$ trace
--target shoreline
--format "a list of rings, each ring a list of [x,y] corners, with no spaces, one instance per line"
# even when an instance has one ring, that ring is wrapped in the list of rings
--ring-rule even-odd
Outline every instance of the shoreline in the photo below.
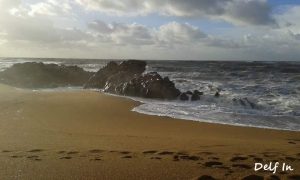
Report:
[[[173,117],[165,115],[161,115],[153,113],[141,112],[134,110],[137,107],[146,103],[140,102],[145,98],[126,96],[103,92],[102,90],[96,89],[85,89],[81,87],[60,87],[56,88],[38,89],[29,89],[15,88],[14,86],[15,89],[20,90],[27,90],[37,92],[41,91],[42,92],[48,92],[53,93],[78,91],[97,92],[106,95],[114,97],[117,97],[131,100],[139,104],[132,109],[130,111],[145,115],[162,117],[169,118],[176,120],[190,121],[194,122],[212,124],[222,125],[229,126],[237,127],[250,128],[255,128],[268,130],[287,131],[296,132],[300,132],[300,130],[296,130],[284,129],[276,128],[261,126],[255,126],[240,124],[232,124],[219,122],[207,121],[199,119],[190,119],[177,117]],[[139,99],[143,99],[141,101],[137,100]],[[152,99],[154,100],[158,100],[159,102],[159,99]],[[284,118],[284,116],[281,117]]]
[[[278,172],[276,176],[283,178],[300,174],[300,164],[300,132],[271,130],[188,121],[166,117],[146,115],[131,111],[131,109],[140,103],[126,98],[116,97],[92,91],[50,92],[18,90],[5,86],[0,85],[0,138],[0,160],[5,165],[0,168],[0,176],[9,179],[16,177],[23,179],[31,179],[35,177],[39,179],[127,179],[191,179],[209,175],[219,179],[239,179],[252,174],[268,178],[273,173],[264,171],[254,172],[253,168],[255,162],[266,163],[276,160],[287,163],[293,167],[296,171],[285,173]]]

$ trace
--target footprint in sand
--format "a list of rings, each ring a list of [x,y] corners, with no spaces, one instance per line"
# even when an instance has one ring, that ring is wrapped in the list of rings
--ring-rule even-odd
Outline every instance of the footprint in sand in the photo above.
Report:
[[[175,153],[178,155],[188,155],[188,153],[184,151],[180,151],[180,152]]]
[[[80,152],[76,151],[70,151],[66,153],[70,155],[77,154]]]
[[[202,175],[204,176],[201,176],[195,179],[200,180],[217,180],[211,176],[207,175]]]
[[[201,158],[197,156],[183,155],[178,156],[179,159],[185,160],[189,160],[196,161],[201,160]]]
[[[91,153],[102,153],[104,151],[99,149],[98,149],[94,149],[89,151]]]
[[[124,156],[121,158],[128,159],[132,158],[132,156]]]
[[[264,177],[262,176],[254,175],[251,175],[247,176],[241,179],[244,180],[264,180]]]
[[[284,175],[289,173],[286,173],[288,172],[283,171],[278,173]]]
[[[291,161],[293,161],[291,162],[298,160],[296,158],[292,157],[285,157],[286,160]]]
[[[288,179],[291,180],[299,180],[300,179],[300,175],[296,174],[298,175],[292,175],[288,176]]]
[[[208,157],[208,159],[215,160],[219,160],[221,158],[215,157]]]
[[[226,177],[230,175],[230,173],[225,173],[224,176],[226,176]]]
[[[211,155],[215,153],[209,152],[200,152],[199,154]]]
[[[173,152],[168,151],[164,151],[157,154],[160,155],[173,155],[175,153]]]
[[[247,156],[253,158],[257,157],[258,156],[251,154],[249,155]]]
[[[251,169],[251,166],[244,164],[233,164],[232,167],[235,167],[243,169]]]
[[[118,153],[122,154],[130,154],[132,152],[126,151],[122,151]]]
[[[148,151],[144,151],[143,154],[154,154],[158,152],[155,150],[150,150]]]
[[[8,153],[13,151],[6,150],[2,150],[2,153]]]
[[[178,155],[174,155],[173,157],[173,161],[179,161],[179,156]]]
[[[247,157],[237,156],[236,157],[232,157],[230,160],[231,162],[242,161],[249,159]]]
[[[36,161],[40,161],[43,160],[38,157],[40,156],[34,155],[30,156],[27,156],[27,160],[28,159]]]
[[[69,156],[64,156],[66,157],[62,157],[58,159],[67,159],[68,160],[73,158]]]
[[[262,162],[264,160],[262,158],[256,157],[252,159],[257,162]]]
[[[90,159],[90,161],[99,161],[103,160],[99,157],[95,157],[94,159]]]
[[[152,157],[149,159],[153,159],[160,160],[163,158],[159,157]]]
[[[30,150],[27,152],[34,153],[45,151],[42,149],[31,149],[33,150]]]
[[[13,155],[9,157],[13,158],[22,158],[24,156],[18,155]]]
[[[275,157],[279,155],[279,153],[275,152],[266,152],[262,153],[264,156],[265,157]]]
[[[280,180],[280,177],[276,175],[272,175],[268,177],[267,176],[266,180]]]
[[[204,165],[204,166],[209,167],[214,167],[221,166],[224,164],[222,162],[214,161],[208,161],[210,162],[206,162]]]
[[[28,159],[32,159],[39,158],[39,156],[35,155],[31,156],[27,156]]]
[[[232,170],[228,170],[229,175],[230,174],[234,173],[234,171]]]

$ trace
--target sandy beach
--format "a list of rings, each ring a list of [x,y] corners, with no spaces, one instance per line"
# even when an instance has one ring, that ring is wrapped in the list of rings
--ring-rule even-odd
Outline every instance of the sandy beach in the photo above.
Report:
[[[131,110],[140,103],[124,98],[106,95],[98,92],[83,90],[59,92],[20,90],[0,84],[0,179],[154,179],[200,179],[208,175],[216,179],[241,179],[250,175],[255,175],[268,178],[277,176],[286,179],[300,179],[300,132],[284,131],[202,123],[136,113]],[[289,164],[295,170],[282,172],[279,168],[275,174],[268,171],[262,171],[254,172],[254,163],[268,163],[272,161]]]

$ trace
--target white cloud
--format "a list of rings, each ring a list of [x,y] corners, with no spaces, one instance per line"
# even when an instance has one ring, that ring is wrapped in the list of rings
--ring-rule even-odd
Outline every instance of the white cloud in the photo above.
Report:
[[[186,24],[182,24],[175,22],[170,22],[170,23],[163,25],[156,31],[157,35],[157,39],[158,39],[160,43],[172,45],[175,44],[184,44],[188,43],[190,44],[197,43],[202,39],[207,37],[207,35],[200,30],[198,28],[187,23]]]
[[[77,3],[89,10],[100,11],[112,15],[130,15],[128,16],[146,15],[152,13],[157,13],[161,15],[191,18],[207,18],[225,20],[232,23],[247,25],[245,24],[258,25],[272,25],[276,24],[275,20],[271,16],[271,7],[266,0],[196,0],[175,0],[171,1],[165,0],[151,0],[149,1],[143,0],[76,0]]]
[[[65,15],[71,12],[72,8],[68,0],[60,0],[62,1],[54,0],[48,0],[44,2],[39,2],[35,4],[31,4],[30,7],[30,11],[29,9],[28,15],[32,16],[45,15],[52,16]]]
[[[165,0],[154,0],[148,1],[126,0],[122,1],[110,0],[100,0],[96,1],[88,0],[77,0],[81,5],[75,4],[68,0],[50,0],[34,3],[26,3],[16,0],[0,0],[0,56],[22,56],[75,57],[108,58],[187,59],[230,59],[265,60],[297,60],[300,55],[300,24],[298,20],[300,16],[300,6],[287,7],[278,14],[270,17],[270,8],[265,0],[205,0],[201,1],[191,0],[184,1],[174,0],[172,4]],[[167,16],[173,16],[174,21],[165,23],[159,26],[151,26],[141,23],[130,23],[109,22],[109,18],[104,18],[106,22],[100,20],[92,21],[102,16],[96,12],[92,12],[91,18],[83,19],[80,13],[74,9],[83,7],[94,10],[116,15],[124,15],[128,13],[132,15],[146,15],[150,13],[156,13]],[[241,26],[234,26],[212,34],[191,23],[180,23],[175,20],[183,21],[183,17],[190,22],[190,18],[223,19]],[[80,19],[74,23],[66,24],[60,19],[72,19],[73,15]],[[275,28],[267,26],[242,26],[246,25],[268,25],[278,23],[279,27]],[[90,10],[83,13],[90,14]]]
[[[146,45],[153,44],[153,36],[151,30],[146,27],[145,26],[134,23],[130,24],[116,23],[108,24],[102,21],[98,20],[98,21],[91,22],[88,26],[97,33],[98,37],[100,37],[103,39],[109,40],[114,43],[120,45],[125,45],[129,44],[134,45]]]

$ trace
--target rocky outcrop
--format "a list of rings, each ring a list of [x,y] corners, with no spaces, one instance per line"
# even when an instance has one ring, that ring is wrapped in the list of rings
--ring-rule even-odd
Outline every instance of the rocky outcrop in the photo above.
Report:
[[[196,90],[194,92],[189,91],[182,93],[176,88],[174,83],[167,77],[162,77],[156,72],[152,72],[143,74],[147,65],[145,61],[131,60],[118,63],[114,61],[110,62],[96,73],[87,72],[76,66],[68,66],[52,64],[34,63],[35,62],[30,63],[16,64],[0,73],[0,82],[3,83],[18,87],[33,88],[48,88],[70,86],[84,86],[84,88],[91,88],[102,89],[106,92],[128,96],[134,96],[147,98],[168,99],[173,99],[190,100],[195,101],[200,99],[200,96],[204,94]]]
[[[0,82],[17,87],[26,88],[49,88],[69,86],[83,86],[86,81],[88,80],[92,73],[84,71],[83,69],[76,66],[69,66],[53,64],[47,64],[31,62],[27,62],[29,63],[16,64],[2,72],[0,72]]]
[[[146,68],[146,62],[142,61],[134,60],[127,60],[129,61],[124,61],[119,64],[115,62],[111,62],[107,64],[104,68],[100,69],[95,75],[91,77],[85,85],[85,88],[95,88],[102,89],[106,92],[123,95],[149,98],[170,99],[176,99],[181,92],[177,89],[172,81],[170,81],[168,77],[162,78],[157,72],[153,72],[145,74],[143,74]]]
[[[91,77],[85,85],[85,88],[94,88],[103,89],[106,84],[108,80],[114,76],[114,80],[115,79],[117,78],[117,74],[121,74],[126,77],[122,77],[123,82],[125,79],[128,80],[132,79],[134,76],[138,76],[142,74],[145,70],[146,68],[146,62],[142,61],[134,60],[127,60],[129,61],[124,61],[119,64],[113,61],[108,63],[105,67],[101,69]]]
[[[115,75],[110,78],[109,79],[106,84],[104,90],[107,92],[119,94],[123,95],[143,97],[148,98],[171,99],[176,99],[180,93],[181,92],[177,89],[172,81],[170,81],[168,77],[162,78],[157,72],[153,72],[137,76],[136,73],[132,79],[128,81],[128,76],[124,75],[124,72]]]

